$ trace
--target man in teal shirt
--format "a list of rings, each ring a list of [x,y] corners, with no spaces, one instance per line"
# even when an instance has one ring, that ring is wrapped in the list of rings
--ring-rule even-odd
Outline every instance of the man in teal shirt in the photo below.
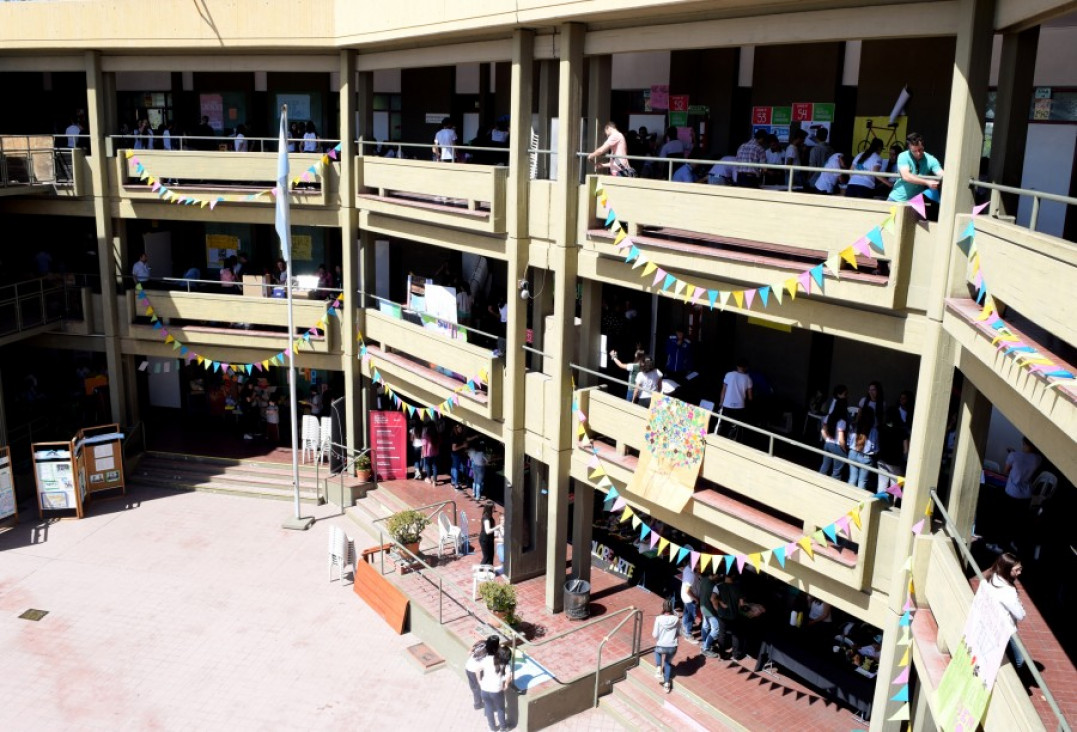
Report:
[[[888,200],[898,202],[905,202],[915,197],[926,189],[937,190],[940,181],[924,178],[928,175],[942,177],[944,172],[937,159],[925,152],[922,136],[914,132],[907,135],[907,149],[898,156],[897,165],[900,178],[896,179]]]

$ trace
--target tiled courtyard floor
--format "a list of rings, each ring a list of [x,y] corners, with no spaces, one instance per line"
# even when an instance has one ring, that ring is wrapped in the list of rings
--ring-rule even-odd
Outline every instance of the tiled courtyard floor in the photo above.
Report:
[[[136,487],[127,498],[90,505],[86,519],[42,524],[29,510],[16,528],[0,532],[0,727],[7,730],[267,730],[298,729],[339,730],[486,729],[481,713],[473,710],[466,684],[454,670],[444,668],[425,675],[406,656],[405,648],[420,639],[410,635],[397,636],[346,586],[328,580],[326,562],[328,525],[338,524],[356,539],[359,550],[372,543],[331,505],[303,511],[320,518],[309,532],[292,532],[279,528],[292,509],[288,503],[202,493],[176,493]],[[616,730],[620,728],[599,711],[572,719],[570,729]],[[39,623],[17,617],[30,607],[50,611]]]

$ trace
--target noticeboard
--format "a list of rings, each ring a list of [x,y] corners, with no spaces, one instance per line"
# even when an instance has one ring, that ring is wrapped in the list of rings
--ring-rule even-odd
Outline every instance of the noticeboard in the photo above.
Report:
[[[76,463],[79,468],[80,477],[86,487],[85,492],[91,494],[108,490],[119,489],[125,492],[122,445],[123,436],[117,424],[109,424],[82,429],[76,437]]]
[[[407,423],[402,411],[381,411],[371,410],[369,417],[372,451],[372,464],[376,480],[395,480],[406,479],[408,466],[407,453]]]
[[[10,448],[4,445],[0,450],[0,521],[13,517],[18,520],[17,506],[10,455]]]
[[[75,459],[76,450],[72,442],[43,442],[30,445],[37,493],[39,517],[43,517],[43,511],[74,510],[79,518],[83,516],[82,501],[83,496],[78,480],[78,472]]]

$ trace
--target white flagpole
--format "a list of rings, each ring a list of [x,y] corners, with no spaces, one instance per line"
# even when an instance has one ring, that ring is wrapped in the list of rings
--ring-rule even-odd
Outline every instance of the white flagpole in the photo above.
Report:
[[[307,530],[313,522],[313,518],[301,516],[300,490],[298,460],[298,409],[295,361],[295,344],[292,277],[292,261],[290,247],[290,236],[289,165],[287,145],[287,105],[282,105],[279,139],[277,179],[276,227],[281,243],[281,251],[286,263],[286,277],[288,358],[289,364],[288,374],[290,401],[290,420],[292,451],[292,466],[295,516],[282,524],[283,528],[301,530]]]

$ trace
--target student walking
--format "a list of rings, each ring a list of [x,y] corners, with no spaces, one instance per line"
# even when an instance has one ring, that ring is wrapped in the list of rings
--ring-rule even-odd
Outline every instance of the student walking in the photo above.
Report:
[[[669,693],[672,689],[672,660],[677,651],[680,622],[673,610],[673,604],[671,599],[666,599],[663,603],[662,613],[655,618],[652,636],[656,640],[655,650],[656,679]]]
[[[490,636],[486,642],[486,654],[478,673],[481,696],[489,729],[493,732],[497,732],[507,729],[505,713],[505,700],[504,693],[507,688],[509,679],[509,665],[510,659],[508,649],[501,649],[498,636]]]

